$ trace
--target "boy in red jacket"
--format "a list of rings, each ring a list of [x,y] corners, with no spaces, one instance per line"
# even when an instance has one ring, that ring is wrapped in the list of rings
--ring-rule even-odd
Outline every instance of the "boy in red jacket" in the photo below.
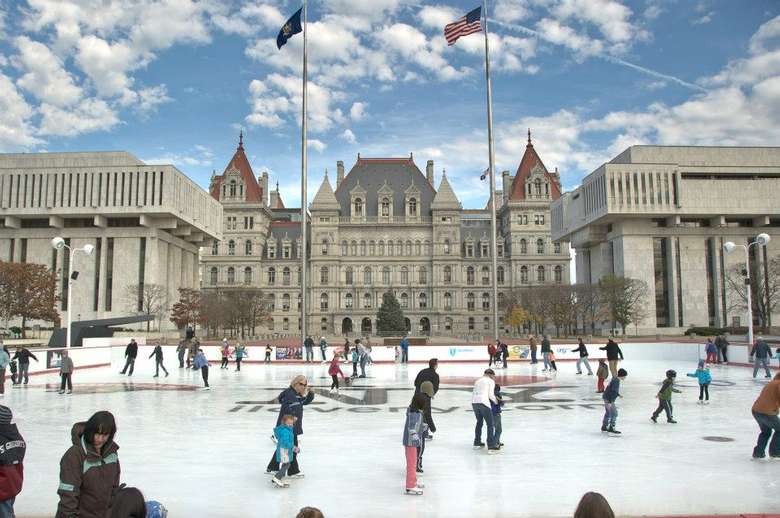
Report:
[[[23,461],[26,449],[26,445],[15,424],[11,424],[13,416],[10,408],[0,405],[0,516],[14,516],[13,506],[16,496],[21,492],[23,483]]]

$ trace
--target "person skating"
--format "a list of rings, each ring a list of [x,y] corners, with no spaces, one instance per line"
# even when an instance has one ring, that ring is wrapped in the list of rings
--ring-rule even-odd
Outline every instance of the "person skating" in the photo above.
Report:
[[[328,374],[331,376],[332,382],[330,389],[331,393],[335,392],[337,395],[339,392],[339,384],[338,377],[339,375],[344,379],[346,384],[346,378],[339,365],[340,361],[340,352],[336,351],[333,356],[328,369]]]
[[[410,495],[423,495],[423,488],[418,483],[416,470],[417,466],[418,450],[421,447],[423,434],[427,431],[427,427],[424,422],[423,410],[425,403],[423,395],[419,393],[414,395],[411,405],[407,409],[402,441],[405,450],[406,470],[405,494]]]
[[[715,340],[715,344],[718,350],[718,363],[728,363],[728,358],[727,351],[729,343],[725,337],[725,335],[718,335]]]
[[[550,370],[555,372],[557,375],[557,370],[555,353],[551,350],[548,354],[548,360],[551,367]]]
[[[603,393],[605,389],[605,381],[609,376],[609,371],[606,362],[603,358],[598,360],[599,363],[596,374],[597,380],[597,393]]]
[[[491,369],[486,369],[482,377],[478,378],[474,385],[472,396],[472,406],[476,419],[474,447],[481,448],[485,446],[481,439],[483,421],[487,429],[487,439],[488,453],[494,453],[498,451],[494,435],[494,426],[493,415],[491,409],[491,402],[497,402],[494,392],[495,386],[495,372]]]
[[[718,349],[714,342],[713,342],[712,338],[708,338],[705,344],[706,362],[712,364],[717,363],[718,359]]]
[[[502,428],[502,407],[504,406],[504,402],[500,392],[501,388],[500,385],[496,384],[494,390],[494,394],[497,401],[495,402],[491,401],[491,411],[493,416],[494,426],[494,441],[498,449],[502,448],[505,445],[501,442]]]
[[[357,368],[359,360],[359,353],[357,347],[354,347],[351,352],[351,357],[353,368],[352,378],[357,378],[358,376],[357,372]]]
[[[407,336],[405,336],[401,339],[400,343],[401,355],[401,360],[400,358],[401,363],[408,363],[408,359],[409,343]]]
[[[5,347],[0,347],[0,398],[4,395],[5,388],[5,384],[6,370],[10,363],[10,356]]]
[[[765,371],[765,378],[771,378],[771,373],[769,367],[769,361],[772,357],[771,349],[763,337],[758,337],[749,355],[753,363],[754,363],[753,378],[755,378],[761,365]]]
[[[194,338],[191,342],[188,349],[188,354],[186,363],[188,368],[192,367],[193,370],[199,370],[195,367],[191,365],[197,355],[200,348],[200,343],[198,339]]]
[[[768,443],[770,457],[774,459],[780,459],[780,419],[778,415],[780,411],[780,372],[762,390],[752,407],[752,414],[759,426],[760,430],[756,445],[753,451],[753,458],[760,459],[765,457]]]
[[[492,365],[497,362],[496,358],[497,354],[497,349],[495,345],[496,344],[491,343],[487,345],[487,349],[489,356],[489,363],[488,367],[494,366]]]
[[[613,377],[602,396],[605,407],[605,413],[602,422],[601,431],[616,434],[622,433],[615,428],[618,415],[616,403],[617,398],[622,397],[620,393],[620,384],[627,376],[627,371],[622,368],[618,370],[617,376]]]
[[[26,451],[26,444],[18,429],[16,424],[12,424],[13,416],[11,409],[0,404],[0,442],[3,446],[0,450],[0,518],[13,518],[15,497],[22,491],[24,474],[23,463]]]
[[[543,372],[550,370],[550,366],[549,357],[551,352],[552,352],[550,340],[549,340],[547,335],[543,335],[543,338],[541,342],[541,351],[543,358]]]
[[[12,385],[16,386],[21,383],[21,376],[17,377],[18,368],[16,360],[11,359],[9,363],[9,367],[11,375]]]
[[[299,441],[298,437],[303,434],[302,422],[303,420],[303,407],[311,403],[314,398],[314,393],[309,389],[306,376],[298,375],[293,378],[289,387],[279,394],[278,399],[281,406],[278,418],[275,426],[280,426],[283,415],[293,415],[296,419],[293,430],[294,432],[294,446],[298,446]],[[298,454],[294,451],[293,456],[287,476],[294,478],[302,478],[303,474],[300,470],[298,462]],[[279,464],[276,458],[276,453],[275,450],[265,472],[272,475],[279,470]]]
[[[238,372],[241,370],[241,363],[244,358],[249,356],[245,344],[237,343],[234,353],[236,365],[235,371]]]
[[[359,361],[361,373],[359,378],[366,378],[366,373],[365,369],[367,364],[369,360],[369,354],[368,350],[365,346],[360,339],[356,339],[355,344],[359,354]]]
[[[579,337],[578,342],[578,347],[571,352],[579,352],[579,358],[576,364],[577,374],[582,374],[581,367],[583,363],[587,369],[589,375],[593,375],[588,359],[589,354],[587,348],[584,343],[581,337]]]
[[[222,344],[220,348],[221,356],[221,362],[220,369],[229,369],[229,359],[231,355],[231,351],[229,343],[227,339],[223,338]]]
[[[120,374],[124,374],[129,371],[128,376],[132,376],[134,370],[134,366],[138,351],[138,347],[137,342],[132,338],[126,347],[125,354],[126,362]]]
[[[72,359],[70,358],[67,350],[61,350],[60,371],[61,382],[60,387],[59,394],[64,394],[67,386],[67,393],[72,394],[72,374],[74,370],[74,365]]]
[[[18,361],[18,366],[19,370],[18,372],[17,383],[21,383],[23,379],[23,384],[27,385],[29,381],[29,367],[31,358],[37,362],[39,361],[36,356],[30,351],[22,346],[18,346],[12,359]]]
[[[281,419],[281,424],[275,427],[273,432],[277,442],[276,459],[279,465],[279,469],[271,479],[272,483],[278,487],[286,488],[289,487],[289,483],[283,480],[286,476],[292,461],[293,455],[298,453],[298,449],[294,442],[295,433],[293,429],[295,421],[295,417],[291,415],[284,415]]]
[[[535,335],[532,335],[529,339],[529,344],[531,359],[531,364],[538,364],[537,357],[537,340]]]
[[[209,363],[207,359],[203,350],[199,349],[195,356],[193,360],[193,366],[195,370],[200,370],[201,374],[204,384],[204,390],[211,390],[208,382],[209,374]]]
[[[155,357],[155,375],[152,377],[159,377],[159,370],[161,369],[165,372],[165,376],[168,377],[169,373],[163,364],[163,352],[160,341],[158,340],[155,345],[154,351],[150,354],[149,358]]]
[[[307,336],[304,341],[305,357],[305,362],[313,362],[314,353],[313,352],[314,342],[311,336]]]
[[[663,410],[666,414],[668,424],[669,423],[676,424],[677,422],[673,417],[672,393],[681,393],[681,391],[674,388],[674,383],[677,373],[673,370],[666,370],[666,378],[663,382],[661,388],[656,396],[659,401],[658,408],[652,413],[651,420],[655,423],[657,423],[657,418]]]
[[[326,340],[324,336],[320,338],[319,346],[320,350],[322,359],[322,363],[327,363],[327,361],[326,354],[328,345]]]
[[[694,377],[698,379],[699,386],[700,390],[698,404],[709,404],[709,386],[712,380],[710,372],[704,360],[699,360],[697,370],[693,373],[688,373],[687,377]]]
[[[438,358],[431,358],[429,361],[429,365],[427,368],[420,370],[415,379],[414,384],[416,392],[420,392],[422,384],[426,381],[432,382],[434,393],[435,394],[439,391],[440,377],[436,371],[438,367]]]
[[[177,346],[176,351],[179,363],[179,368],[184,368],[185,364],[185,356],[187,349],[187,344],[185,340],[181,340]],[[189,367],[189,364],[186,366]]]
[[[267,344],[265,348],[265,354],[264,363],[271,363],[271,355],[273,351],[273,350],[270,344]]]
[[[117,429],[114,417],[110,412],[100,411],[91,416],[88,421],[74,424],[71,433],[72,445],[64,454],[60,463],[59,502],[55,518],[105,518],[108,514],[113,498],[119,487],[121,471],[117,453],[119,448],[114,440]]]
[[[499,355],[502,361],[503,367],[506,370],[508,366],[508,360],[509,352],[507,344],[499,341],[498,343]]]
[[[432,434],[437,430],[432,415],[432,399],[435,395],[433,383],[430,381],[425,381],[421,384],[420,391],[415,394],[422,394],[424,403],[423,410],[423,420],[427,427],[427,431],[421,435],[421,444],[418,450],[417,473],[423,473],[423,467],[422,462],[427,440],[433,440]]]
[[[609,364],[609,369],[612,376],[615,377],[618,371],[618,361],[624,359],[622,351],[617,343],[610,338],[607,343],[605,347],[601,347],[600,350],[606,351],[608,364]]]

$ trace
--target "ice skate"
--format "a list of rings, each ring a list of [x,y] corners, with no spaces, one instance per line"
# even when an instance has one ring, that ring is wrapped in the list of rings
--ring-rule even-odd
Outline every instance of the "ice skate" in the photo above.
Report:
[[[292,475],[288,475],[289,478],[296,479],[300,479],[304,478],[304,474],[303,472],[299,472],[297,473]]]
[[[607,429],[610,434],[614,434],[618,435],[622,433],[614,428],[615,427],[611,426]]]
[[[500,453],[500,448],[496,447],[491,447],[493,448],[488,448],[487,454],[491,455]]]
[[[480,449],[484,447],[485,447],[485,443],[481,442],[474,442],[473,447],[476,449]]]
[[[287,488],[289,487],[289,483],[283,481],[274,476],[271,480],[272,484],[280,488]]]
[[[72,394],[72,390],[68,390],[67,393],[68,394]]]
[[[405,490],[405,494],[408,495],[415,496],[419,496],[423,494],[423,490],[417,487],[413,488],[406,488]]]
[[[677,421],[672,418],[673,419],[668,419],[667,422],[671,424],[677,424]]]
[[[601,431],[604,432],[608,432],[608,430],[607,426],[603,425],[601,428]]]
[[[652,422],[657,423],[657,417],[655,416],[651,416],[651,421],[654,421]]]
[[[419,489],[424,489],[425,487],[424,483],[422,481],[418,480],[416,487]]]
[[[60,390],[59,392],[58,390],[58,394],[64,394],[65,392],[64,390]]]

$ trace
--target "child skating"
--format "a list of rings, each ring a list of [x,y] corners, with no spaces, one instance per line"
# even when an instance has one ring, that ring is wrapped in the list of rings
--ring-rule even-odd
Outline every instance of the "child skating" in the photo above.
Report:
[[[663,410],[666,414],[667,422],[675,425],[677,422],[673,417],[672,394],[675,393],[681,393],[681,391],[674,388],[674,383],[677,373],[673,370],[668,370],[666,373],[666,378],[663,383],[661,388],[656,397],[658,398],[659,402],[658,408],[652,413],[651,420],[655,423],[657,423],[657,418]]]
[[[620,384],[627,376],[627,370],[620,368],[617,373],[617,377],[613,377],[603,394],[602,398],[605,406],[605,412],[602,423],[601,431],[616,434],[622,434],[615,427],[618,415],[618,410],[616,406],[616,399],[623,396],[620,393]]]
[[[406,465],[406,470],[405,493],[408,495],[423,495],[422,485],[418,484],[416,471],[418,460],[418,449],[422,444],[422,437],[427,431],[427,425],[425,425],[423,417],[423,411],[425,403],[422,394],[416,394],[407,410],[405,423],[402,441],[405,449]]]
[[[335,392],[337,395],[339,392],[339,381],[338,379],[339,375],[344,379],[345,383],[348,383],[344,374],[341,369],[339,364],[340,362],[341,352],[335,352],[331,361],[328,370],[328,374],[332,377],[332,382],[330,390],[331,393]]]
[[[198,349],[198,350],[193,361],[193,368],[196,370],[200,370],[201,374],[204,384],[203,390],[211,390],[208,381],[209,367],[209,363],[202,349]]]
[[[264,362],[267,363],[271,363],[271,355],[273,350],[270,344],[267,344],[265,348],[265,355]]]
[[[494,427],[494,441],[498,449],[501,449],[504,445],[500,440],[502,432],[502,424],[501,415],[504,404],[500,391],[500,385],[496,384],[495,387],[494,392],[497,402],[495,403],[491,400],[491,410],[493,415]]]
[[[220,369],[229,369],[229,361],[231,350],[228,342],[224,339],[221,349],[221,364]]]
[[[61,381],[59,394],[64,394],[67,384],[67,393],[72,394],[72,382],[71,378],[74,370],[74,365],[72,360],[68,355],[68,351],[64,349],[61,353],[60,372]]]
[[[599,363],[596,374],[597,376],[597,393],[604,393],[605,387],[605,381],[609,375],[609,370],[605,360],[603,359],[598,359]]]
[[[292,462],[293,454],[298,452],[298,448],[294,444],[294,433],[293,428],[296,418],[291,415],[284,415],[281,420],[281,424],[274,429],[274,435],[277,445],[276,459],[279,464],[279,469],[271,480],[274,485],[281,488],[285,488],[289,487],[289,483],[283,480],[287,476],[287,472]]]
[[[550,370],[556,373],[557,373],[557,368],[555,360],[555,355],[552,349],[549,353],[549,362],[551,366]]]
[[[687,377],[694,377],[698,379],[700,391],[698,404],[709,404],[709,393],[708,389],[712,379],[709,369],[704,360],[699,360],[697,370],[693,373],[688,373]]]

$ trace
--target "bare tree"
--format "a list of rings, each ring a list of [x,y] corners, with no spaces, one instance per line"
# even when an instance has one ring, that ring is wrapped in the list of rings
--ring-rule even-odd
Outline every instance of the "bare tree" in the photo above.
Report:
[[[765,331],[771,324],[771,316],[776,310],[780,302],[780,256],[776,256],[768,260],[764,271],[757,265],[752,265],[750,275],[750,283],[754,314]],[[747,287],[744,281],[743,271],[745,263],[732,266],[727,272],[726,281],[730,291],[728,310],[736,310],[743,312],[747,310]]]
[[[135,284],[126,286],[124,290],[123,297],[126,306],[128,310],[146,315],[158,320],[158,329],[159,327],[159,320],[167,310],[167,291],[165,287],[161,285],[152,283],[145,283],[141,285]],[[151,322],[147,320],[147,332],[150,332]]]
[[[560,337],[560,332],[561,328],[567,329],[574,322],[576,322],[575,303],[574,291],[571,285],[555,285],[546,287],[545,292],[546,305],[549,311],[549,317],[556,329],[556,336]]]
[[[580,321],[582,321],[583,331],[586,331],[586,327],[589,326],[591,334],[595,333],[596,322],[601,320],[605,317],[603,299],[601,291],[598,285],[592,284],[578,284],[574,286],[576,301],[576,306]]]
[[[609,317],[621,326],[624,337],[627,325],[638,322],[646,315],[645,309],[649,291],[646,283],[638,279],[620,277],[613,275],[609,275],[602,278],[599,282],[599,287],[604,304],[608,311]]]
[[[218,290],[209,290],[202,295],[200,307],[201,323],[209,329],[209,334],[216,334],[220,330],[231,336],[239,336],[244,339],[247,335],[255,335],[257,327],[267,323],[270,318],[270,301],[262,290],[253,288],[240,288],[242,289]]]

